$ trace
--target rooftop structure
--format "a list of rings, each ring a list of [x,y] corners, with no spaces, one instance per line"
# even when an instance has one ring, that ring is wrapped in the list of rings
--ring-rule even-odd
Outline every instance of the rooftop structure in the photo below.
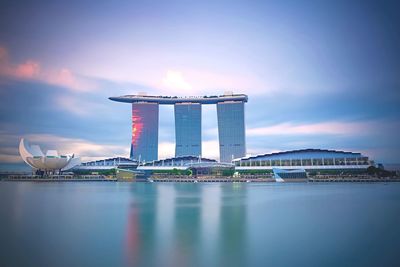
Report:
[[[89,170],[93,171],[98,170],[104,170],[116,168],[127,169],[134,169],[138,166],[138,162],[137,161],[122,157],[116,157],[112,158],[109,158],[98,160],[93,161],[85,162],[73,168],[73,170]]]
[[[216,160],[212,159],[197,157],[193,156],[183,156],[181,157],[177,157],[164,159],[145,163],[143,166],[168,166],[172,167],[183,166],[187,166],[196,163],[204,163],[211,162],[215,164]]]
[[[333,169],[339,170],[348,169],[365,169],[374,164],[369,158],[359,153],[320,149],[303,149],[301,150],[296,150],[259,155],[234,159],[233,162],[238,170],[257,169],[271,169],[275,168],[288,169],[322,170]]]
[[[229,170],[232,175],[235,167],[233,163],[221,163],[216,161],[216,160],[191,156],[186,156],[182,157],[178,157],[155,161],[146,163],[143,165],[138,166],[137,171],[143,171],[152,173],[162,171],[185,170],[191,170],[194,176],[201,175],[220,175],[225,172]]]
[[[136,103],[140,102],[153,103],[168,105],[173,105],[179,103],[188,103],[211,104],[215,104],[228,101],[235,101],[248,102],[248,96],[244,94],[228,94],[230,95],[210,96],[186,96],[182,97],[174,96],[159,96],[137,95],[128,95],[116,97],[109,97],[110,100],[119,102],[130,103]]]
[[[106,158],[104,159],[85,162],[75,167],[71,170],[74,174],[81,175],[95,175],[116,176],[118,180],[124,179],[128,179],[143,180],[143,172],[136,170],[139,162],[123,157],[115,157],[111,158]]]
[[[299,158],[306,157],[313,155],[315,158],[316,156],[323,157],[329,156],[338,157],[349,157],[347,156],[354,157],[361,156],[361,153],[355,152],[348,152],[336,150],[318,149],[314,149],[308,148],[310,149],[303,149],[295,150],[270,153],[255,155],[241,158],[241,161],[242,160],[251,159],[270,158],[268,159],[276,158],[281,159],[295,157]],[[235,161],[240,160],[240,159],[235,159]]]

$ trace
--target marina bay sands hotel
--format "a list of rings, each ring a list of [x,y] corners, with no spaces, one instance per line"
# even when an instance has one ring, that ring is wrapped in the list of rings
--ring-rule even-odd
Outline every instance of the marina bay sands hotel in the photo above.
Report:
[[[117,97],[111,97],[108,99],[119,102],[131,103],[132,107],[132,137],[130,157],[137,160],[144,161],[149,161],[158,160],[159,105],[174,105],[175,121],[175,137],[176,141],[175,150],[175,157],[188,156],[198,156],[202,154],[201,122],[202,118],[202,104],[217,104],[217,112],[220,160],[222,162],[230,162],[235,158],[245,157],[246,153],[245,134],[244,103],[248,101],[247,95],[226,93],[226,94],[219,96],[185,97],[157,96],[148,96],[143,94],[135,95],[128,95]]]

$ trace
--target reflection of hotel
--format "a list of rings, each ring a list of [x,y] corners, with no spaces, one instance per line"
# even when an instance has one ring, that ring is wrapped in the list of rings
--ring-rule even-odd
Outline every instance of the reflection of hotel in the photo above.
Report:
[[[199,156],[202,154],[201,141],[201,113],[203,104],[217,104],[217,109],[220,161],[229,162],[234,158],[242,157],[246,155],[245,137],[244,104],[248,100],[247,96],[242,94],[226,94],[221,96],[185,97],[156,96],[136,95],[129,95],[118,97],[110,97],[110,100],[119,102],[132,103],[132,137],[130,158],[142,161],[150,161],[158,159],[158,143],[159,105],[174,105],[176,141],[175,152],[175,157],[186,156]]]
[[[246,252],[241,245],[246,242],[247,220],[246,201],[247,193],[245,189],[238,190],[242,185],[238,184],[220,185],[201,187],[190,184],[158,184],[150,187],[144,183],[138,183],[132,190],[134,197],[128,209],[125,233],[125,258],[127,266],[238,266],[246,266]],[[232,205],[222,205],[226,201]]]

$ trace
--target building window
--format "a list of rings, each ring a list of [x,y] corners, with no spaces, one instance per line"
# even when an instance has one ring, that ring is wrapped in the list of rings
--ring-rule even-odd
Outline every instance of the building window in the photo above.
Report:
[[[272,161],[271,165],[274,166],[282,166],[280,164],[280,160],[272,160]]]

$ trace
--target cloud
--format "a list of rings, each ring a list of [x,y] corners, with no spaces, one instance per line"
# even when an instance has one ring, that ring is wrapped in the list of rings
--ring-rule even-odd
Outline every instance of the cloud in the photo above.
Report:
[[[29,60],[24,63],[17,66],[14,71],[15,72],[15,76],[22,78],[28,78],[26,79],[37,77],[40,73],[40,65],[39,63],[34,61]]]
[[[22,162],[22,158],[18,155],[12,155],[4,154],[0,154],[0,162],[3,163],[20,163]]]
[[[70,138],[56,135],[48,134],[30,134],[26,135],[26,139],[32,143],[42,144],[47,146],[53,149],[57,149],[60,153],[69,154],[76,154],[82,157],[83,160],[91,160],[94,158],[100,158],[120,156],[125,157],[129,155],[129,146],[125,146],[109,144],[97,144],[87,140],[76,138]]]
[[[246,136],[259,136],[282,135],[308,135],[331,134],[353,134],[358,133],[365,130],[370,126],[365,123],[359,123],[337,122],[323,122],[319,123],[309,124],[304,124],[282,123],[269,126],[262,127],[246,128]],[[205,134],[210,135],[214,135],[218,134],[218,129],[216,128],[205,129]]]
[[[398,147],[388,147],[384,148],[378,148],[366,150],[364,154],[369,155],[378,163],[382,163],[382,162],[394,164],[400,164],[400,151]],[[365,150],[360,150],[361,153]]]
[[[110,144],[97,144],[85,139],[73,138],[50,134],[28,134],[23,136],[25,138],[32,144],[37,144],[41,146],[42,150],[51,149],[57,150],[61,154],[74,154],[81,157],[82,161],[89,161],[118,156],[125,157],[129,156],[129,146],[125,146]],[[5,132],[0,132],[1,141],[0,144],[0,163],[22,163],[18,150],[19,137]]]
[[[175,153],[175,143],[171,142],[160,142],[158,146],[158,158],[161,159],[174,157]]]
[[[67,88],[77,91],[89,91],[97,88],[98,86],[91,80],[80,77],[67,68],[64,68],[60,70],[52,70],[43,75],[43,81],[50,84],[56,85]]]
[[[202,157],[214,159],[219,159],[219,142],[216,140],[212,140],[208,141],[203,141],[202,144]],[[170,158],[175,156],[175,143],[173,142],[160,142],[159,144],[158,153],[158,157],[159,159]]]
[[[12,64],[10,61],[7,49],[0,46],[0,76],[4,76],[13,78],[18,79],[24,79],[33,80],[53,85],[59,86],[76,91],[89,91],[98,87],[94,82],[79,76],[75,74],[67,68],[59,69],[43,68],[40,62],[30,59],[20,64]]]
[[[279,149],[273,149],[257,148],[249,148],[251,149],[247,149],[247,152],[246,156],[251,156],[263,154],[274,153],[280,152],[283,150]]]
[[[270,126],[264,127],[250,128],[245,131],[248,136],[255,136],[278,135],[309,135],[328,134],[349,135],[356,134],[360,134],[367,130],[367,129],[372,128],[370,124],[363,122],[319,122],[321,123],[305,124],[282,123]]]
[[[0,46],[0,62],[6,59],[7,57],[8,59],[8,53],[6,49],[4,47]]]
[[[219,144],[218,140],[210,140],[208,141],[203,141],[202,144],[202,156],[206,158],[217,159],[219,160]]]
[[[57,108],[62,109],[72,114],[76,115],[80,117],[94,116],[98,116],[98,113],[109,107],[105,107],[99,103],[94,101],[91,99],[85,99],[75,95],[61,95],[55,97],[55,103],[57,104]]]
[[[260,80],[254,75],[250,73],[240,72],[227,72],[213,71],[202,69],[189,69],[185,71],[187,79],[193,84],[194,84],[193,89],[198,94],[206,93],[209,94],[221,94],[227,91],[231,91],[235,93],[245,93],[254,95],[259,94],[264,94],[268,93],[273,89],[268,87],[264,82]]]
[[[181,90],[191,90],[192,88],[192,86],[188,83],[186,81],[183,76],[181,72],[178,71],[168,70],[165,77],[163,78],[162,82],[164,86],[170,89]]]
[[[257,136],[280,135],[347,135],[358,136],[379,134],[383,132],[394,132],[400,129],[400,121],[375,120],[375,121],[350,122],[338,121],[331,121],[307,124],[282,123],[270,126],[264,127],[249,128],[245,131],[247,136]]]
[[[154,76],[149,77],[146,81],[142,80],[142,83],[148,83],[153,87],[158,89],[158,91],[165,91],[169,94],[184,95],[190,95],[188,96],[211,94],[209,95],[222,94],[226,91],[232,91],[235,93],[245,93],[258,94],[272,91],[272,88],[266,88],[257,77],[249,74],[237,73],[227,73],[213,72],[208,70],[196,69],[186,69],[182,70],[167,70],[164,77],[161,80],[161,82],[154,82]]]

